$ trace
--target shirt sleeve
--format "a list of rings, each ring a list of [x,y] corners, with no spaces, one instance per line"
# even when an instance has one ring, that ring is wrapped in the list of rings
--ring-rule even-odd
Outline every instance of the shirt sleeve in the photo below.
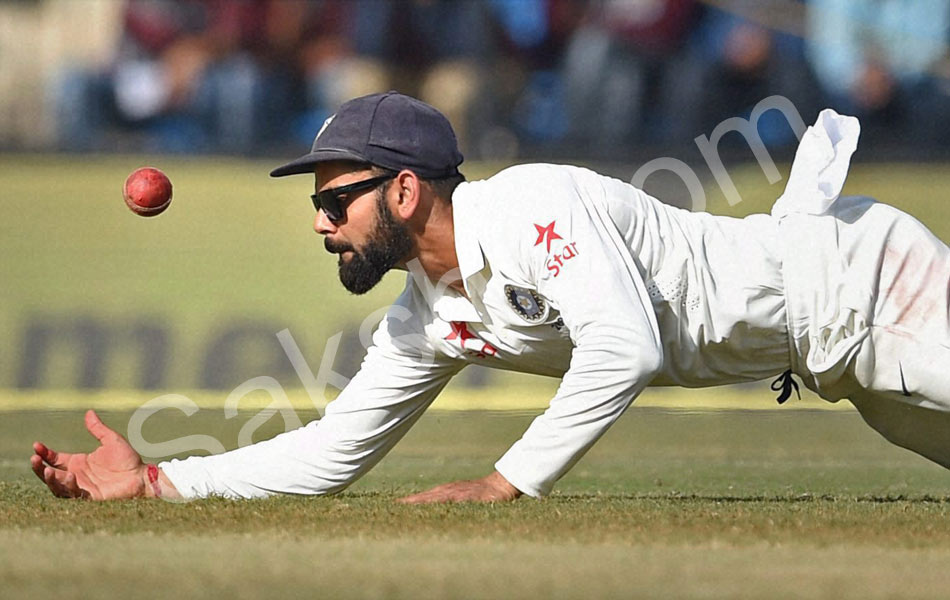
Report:
[[[373,336],[373,342],[359,371],[336,400],[330,403],[323,418],[271,439],[221,454],[163,462],[159,466],[184,498],[200,498],[214,495],[235,498],[255,498],[279,493],[300,494],[329,494],[343,490],[374,466],[405,434],[463,364],[436,353],[427,344],[416,312],[396,303]]]
[[[605,194],[628,191],[626,184],[592,175],[579,181],[575,178],[550,178],[560,189],[549,190],[536,212],[534,224],[544,227],[551,221],[557,237],[547,248],[547,239],[531,240],[519,249],[531,277],[537,284],[539,293],[558,309],[575,345],[568,370],[547,410],[534,420],[521,439],[514,444],[495,465],[500,474],[523,493],[536,497],[548,494],[556,483],[608,429],[662,368],[663,353],[655,314],[637,265],[602,205]]]

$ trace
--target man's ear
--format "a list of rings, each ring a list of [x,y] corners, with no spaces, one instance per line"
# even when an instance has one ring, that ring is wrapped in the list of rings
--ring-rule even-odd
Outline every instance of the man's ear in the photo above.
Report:
[[[404,170],[399,172],[394,181],[393,186],[398,193],[395,206],[393,212],[404,220],[410,220],[418,209],[420,204],[422,190],[421,181],[415,173],[409,170]]]

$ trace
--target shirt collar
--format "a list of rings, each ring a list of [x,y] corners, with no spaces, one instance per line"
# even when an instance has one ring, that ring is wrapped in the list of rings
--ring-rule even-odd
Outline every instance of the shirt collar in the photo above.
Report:
[[[464,285],[470,277],[484,269],[485,265],[484,257],[478,238],[476,229],[479,223],[479,219],[474,209],[471,191],[472,183],[464,182],[458,186],[453,194],[452,202],[453,208],[453,221],[455,245],[461,277]],[[469,292],[467,284],[465,289]]]
[[[471,184],[463,182],[456,189],[452,196],[454,238],[461,279],[469,299],[448,288],[443,295],[434,302],[433,308],[442,320],[478,322],[483,320],[470,299],[475,294],[480,294],[482,290],[475,290],[468,280],[484,269],[486,265],[482,249],[477,236],[476,227],[479,222],[478,217],[474,210],[471,191]]]

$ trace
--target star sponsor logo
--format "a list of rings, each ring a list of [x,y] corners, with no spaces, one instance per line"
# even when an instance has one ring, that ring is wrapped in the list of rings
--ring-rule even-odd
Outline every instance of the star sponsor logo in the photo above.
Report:
[[[539,245],[543,242],[546,242],[546,252],[550,253],[552,240],[564,239],[554,231],[556,221],[553,221],[546,226],[542,226],[534,223],[534,227],[536,228],[538,236],[535,243],[535,247]]]
[[[490,344],[482,340],[469,329],[467,323],[462,321],[452,321],[449,323],[451,330],[444,340],[456,342],[465,354],[472,354],[479,358],[494,357],[497,353],[497,349]]]
[[[534,224],[537,234],[537,238],[534,245],[538,246],[543,243],[546,243],[546,251],[548,255],[545,265],[547,270],[553,273],[553,277],[558,277],[564,267],[566,262],[574,258],[579,255],[576,242],[568,242],[560,235],[555,231],[556,221],[553,221],[545,226]],[[558,249],[556,247],[552,254],[552,242],[556,240],[561,240],[565,243]]]

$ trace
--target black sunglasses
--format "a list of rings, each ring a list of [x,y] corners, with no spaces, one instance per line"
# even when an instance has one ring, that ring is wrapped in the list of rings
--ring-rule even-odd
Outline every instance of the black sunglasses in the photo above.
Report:
[[[332,223],[344,220],[346,206],[349,202],[340,198],[354,192],[372,189],[387,181],[395,178],[398,173],[392,172],[380,176],[338,187],[324,190],[311,196],[315,208],[318,212],[322,209]]]

